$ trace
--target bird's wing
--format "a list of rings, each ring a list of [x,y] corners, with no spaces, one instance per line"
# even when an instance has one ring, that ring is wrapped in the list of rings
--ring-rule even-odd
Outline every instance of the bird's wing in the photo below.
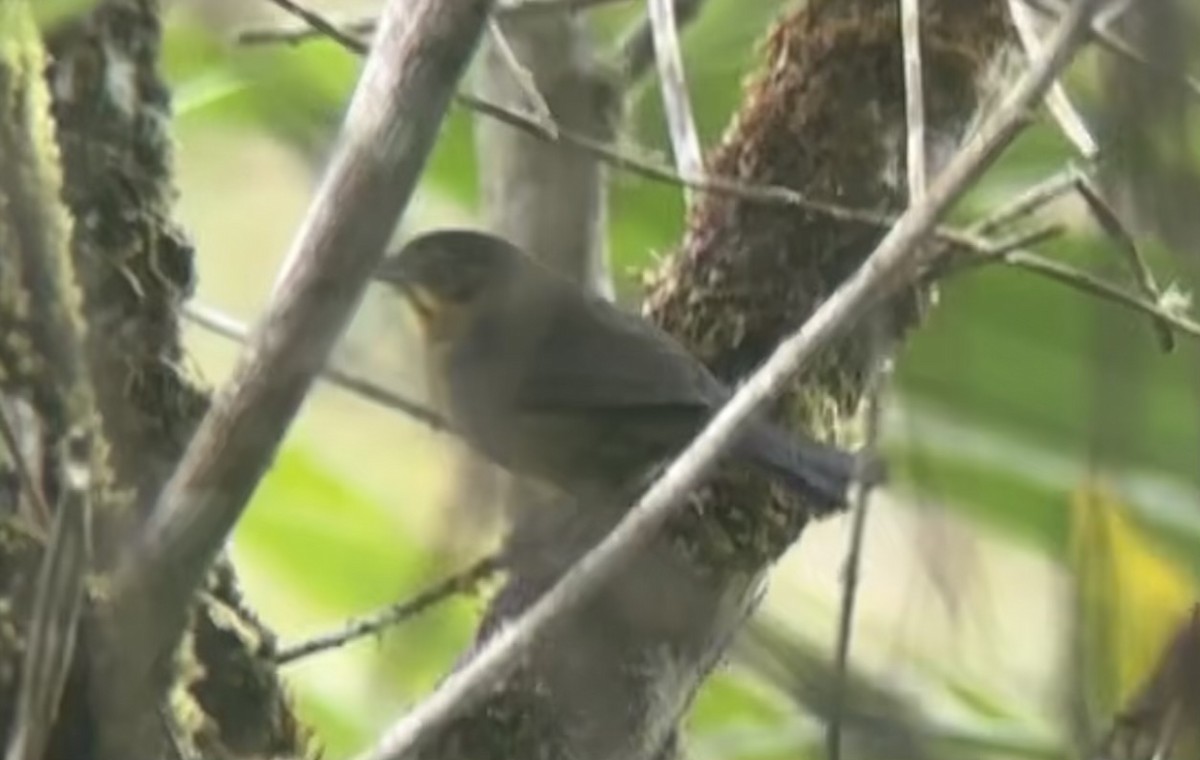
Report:
[[[570,308],[554,309],[528,362],[518,394],[518,403],[526,409],[632,409],[640,407],[707,407],[724,395],[723,389],[701,364],[670,337],[651,324],[604,301],[595,299],[582,302],[575,299]]]

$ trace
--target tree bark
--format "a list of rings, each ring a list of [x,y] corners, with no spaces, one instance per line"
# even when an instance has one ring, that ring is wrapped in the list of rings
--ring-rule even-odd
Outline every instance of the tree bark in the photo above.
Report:
[[[74,222],[70,254],[82,299],[78,316],[86,332],[85,355],[103,435],[107,485],[95,504],[96,569],[108,568],[159,492],[208,401],[182,372],[177,310],[194,287],[194,254],[189,240],[171,217],[174,197],[169,92],[159,73],[162,8],[153,0],[108,0],[44,32],[51,63],[45,71],[64,179],[62,201]],[[221,562],[194,604],[185,646],[174,660],[159,665],[164,700],[152,734],[138,738],[139,758],[168,757],[172,741],[184,751],[213,758],[296,755],[304,750],[305,736],[292,715],[289,701],[268,659],[272,637],[242,603],[231,568]],[[42,537],[11,510],[0,510],[0,605],[5,610],[0,639],[0,747],[8,743],[34,577],[44,548]],[[106,684],[91,682],[86,621],[46,758],[50,760],[99,757],[91,704],[105,696]],[[21,412],[23,446],[34,463],[49,456],[35,416]],[[17,486],[9,468],[4,466],[4,501],[15,498]],[[27,408],[19,389],[6,406],[8,410]],[[0,280],[12,269],[0,260]]]

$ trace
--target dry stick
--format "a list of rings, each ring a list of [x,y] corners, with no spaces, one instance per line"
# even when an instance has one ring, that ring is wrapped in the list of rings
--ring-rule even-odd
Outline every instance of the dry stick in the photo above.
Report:
[[[845,689],[853,624],[853,618],[856,605],[871,490],[861,479],[855,492],[851,521],[851,531],[842,580],[843,585],[835,653],[835,670],[830,721],[827,732],[828,760],[841,760],[841,722],[844,709]],[[882,421],[881,400],[888,386],[891,373],[891,358],[882,354],[877,358],[868,381],[865,435],[868,447],[875,449],[878,443]],[[884,340],[882,325],[875,325],[873,340],[876,346],[881,346]]]
[[[895,214],[851,207],[806,196],[788,187],[769,185],[749,185],[730,178],[712,177],[703,180],[681,177],[668,167],[621,151],[608,144],[568,130],[561,130],[556,142],[567,145],[614,167],[656,182],[735,197],[747,201],[791,207],[837,220],[887,228],[898,220]],[[947,267],[951,274],[992,262],[1009,263],[1001,254],[1011,250],[1011,245],[989,241],[973,230],[964,231],[939,225],[931,234],[937,240],[972,254],[977,258]],[[1079,278],[1073,279],[1065,273],[1072,269],[1065,266],[1053,276],[1055,281],[1091,295],[1112,292],[1121,294],[1113,299],[1123,306],[1160,318],[1191,337],[1196,337],[1190,320],[1163,309],[1156,302],[1146,301],[1114,289],[1097,291],[1095,278],[1081,272]],[[461,94],[455,96],[459,103],[537,137],[554,142],[535,119],[472,96]],[[1061,187],[1053,177],[1040,192],[1045,193],[1045,200],[1039,197],[1037,188],[1032,188],[1024,202],[1031,209],[1070,188],[1075,180],[1075,175]],[[1022,214],[1019,198],[1010,212],[981,227],[980,231],[995,229]],[[330,24],[318,14],[308,11],[300,17],[322,33]],[[333,38],[351,52],[359,52],[362,47],[358,41]]]
[[[830,760],[840,760],[845,690],[866,525],[869,509],[870,488],[860,480],[859,488],[855,491],[852,509],[852,527],[842,582],[843,589],[834,654],[834,676],[831,712],[826,734],[827,754]],[[920,0],[899,0],[905,100],[907,186],[910,205],[923,202],[927,189],[927,173],[926,128],[920,31],[921,27]],[[866,390],[867,400],[866,447],[873,452],[878,446],[880,423],[880,399],[885,390],[891,348],[885,345],[883,317],[881,312],[872,318],[871,332],[872,366]]]
[[[291,0],[268,0],[281,9],[303,21],[315,34],[323,36],[360,55],[366,55],[369,47],[356,35],[363,34],[369,34],[375,31],[375,22],[371,23],[369,27],[363,28],[361,24],[353,29],[344,29],[326,18],[321,14]]]
[[[650,23],[659,78],[659,85],[678,174],[687,178],[702,179],[704,175],[702,153],[688,92],[675,16],[674,0],[647,0],[647,12]],[[685,197],[685,201],[690,205],[691,197]]]
[[[63,443],[59,454],[61,490],[49,539],[40,564],[26,641],[28,645],[22,663],[21,686],[13,728],[4,760],[40,760],[47,747],[73,657],[84,593],[84,580],[91,564],[91,472],[92,442],[90,433],[77,428]]]
[[[1175,84],[1184,88],[1192,97],[1200,98],[1200,80],[1185,73],[1167,67],[1152,58],[1102,23],[1099,17],[1089,27],[1088,34],[1104,48],[1134,63],[1150,69],[1166,77]],[[1064,4],[1058,0],[1021,0],[1021,2],[1045,15],[1058,18],[1064,11]]]
[[[898,218],[895,214],[851,207],[808,197],[790,188],[772,185],[750,185],[728,178],[712,177],[702,180],[681,177],[667,167],[620,151],[607,144],[567,130],[561,130],[556,141],[573,147],[614,167],[650,180],[707,192],[724,194],[747,201],[792,207],[840,221],[853,222],[884,228],[894,225]],[[1016,264],[1002,254],[1011,251],[1011,244],[997,244],[981,236],[978,232],[992,230],[1025,213],[1021,206],[1031,209],[1068,189],[1076,179],[1076,175],[1067,183],[1067,177],[1051,178],[1042,189],[1031,188],[1027,198],[1014,202],[1014,209],[976,229],[964,231],[942,226],[935,227],[931,234],[937,240],[972,254],[977,258],[947,267],[945,271],[952,274],[993,262]],[[1042,268],[1021,267],[1033,272],[1045,274],[1055,281],[1083,292],[1108,298],[1128,308],[1159,318],[1190,337],[1200,337],[1194,330],[1195,323],[1185,317],[1162,308],[1158,303],[1138,298],[1106,284],[1083,272],[1064,265],[1051,275]],[[535,136],[554,141],[532,118],[471,96],[459,94],[456,99],[467,106]],[[308,10],[301,18],[323,31],[330,22]],[[354,40],[342,43],[349,51],[356,52],[362,45]],[[1032,253],[1024,252],[1022,258],[1039,258]]]
[[[1093,160],[1098,152],[1098,146],[1082,117],[1071,102],[1061,81],[1056,81],[1047,94],[1046,102],[1049,112],[1063,134],[1085,160]],[[1043,45],[1034,26],[1033,11],[1023,0],[1008,0],[1010,16],[1020,42],[1028,59],[1033,60],[1037,55]]]
[[[32,469],[22,450],[15,428],[8,413],[5,402],[0,398],[0,435],[9,451],[21,486],[25,491],[38,515],[44,525],[49,524],[52,517],[51,512],[41,488],[34,478]]]
[[[906,136],[906,159],[909,200],[910,204],[919,203],[924,197],[927,185],[926,128],[923,82],[923,72],[920,39],[920,0],[899,0],[900,8],[905,94]]]
[[[988,235],[1003,227],[1008,226],[1040,209],[1078,186],[1081,174],[1079,169],[1072,165],[1067,167],[1037,182],[1018,193],[987,214],[987,216],[970,227],[970,232],[980,235]]]
[[[770,185],[749,185],[729,178],[711,177],[703,180],[681,177],[666,166],[625,153],[607,144],[568,130],[561,130],[556,140],[533,118],[472,96],[460,94],[455,97],[461,104],[538,137],[570,146],[612,166],[650,180],[706,192],[719,193],[753,202],[793,207],[840,221],[853,222],[885,228],[894,224],[898,217],[894,214],[852,207],[808,197],[790,188]],[[995,230],[1071,188],[1078,180],[1078,169],[1068,169],[1064,175],[1048,179],[1044,186],[1031,188],[1024,199],[1017,198],[1008,209],[989,216],[980,226],[966,231],[937,226],[931,234],[940,241],[975,255],[976,259],[947,267],[950,274],[987,263],[1013,263],[1002,255],[1013,248],[1009,243],[998,244],[981,237],[982,233]],[[1079,291],[1108,298],[1126,307],[1158,318],[1191,337],[1198,337],[1193,328],[1195,323],[1183,316],[1163,309],[1155,300],[1143,300],[1107,285],[1087,274],[1065,265],[1056,269],[1052,279]],[[320,33],[326,33],[331,23],[310,10],[298,15]],[[350,52],[361,52],[363,46],[356,40],[333,37]],[[1041,268],[1022,267],[1032,272],[1050,275]],[[1038,259],[1035,254],[1024,252],[1022,257]],[[1035,4],[1046,0],[1026,0]],[[1078,272],[1079,277],[1071,277],[1070,272]]]
[[[117,572],[113,591],[114,625],[127,630],[126,649],[136,658],[125,677],[136,684],[147,679],[150,665],[176,638],[192,593],[241,514],[307,392],[358,303],[399,216],[414,191],[456,84],[479,41],[491,4],[488,0],[393,0],[385,6],[375,41],[349,106],[338,148],[293,245],[295,265],[257,326],[233,376],[201,422],[179,464],[160,497],[137,546]]]
[[[633,0],[517,0],[512,2],[498,4],[495,10],[495,16],[515,18],[553,13],[577,13],[606,5]],[[235,41],[242,45],[298,44],[322,37],[332,37],[324,30],[310,24],[296,29],[270,28],[247,28],[237,34]],[[354,37],[370,35],[375,29],[378,21],[374,16],[342,22],[335,25],[340,33]],[[285,0],[278,5],[289,12],[299,14],[283,4],[299,7]]]
[[[1117,214],[1104,197],[1092,179],[1086,175],[1080,175],[1078,188],[1094,217],[1103,229],[1116,243],[1131,267],[1135,283],[1144,296],[1155,303],[1161,303],[1162,293],[1157,284],[1150,268],[1144,259],[1138,245]],[[1168,352],[1174,349],[1174,338],[1169,325],[1161,319],[1155,319],[1153,322],[1162,350]]]
[[[621,74],[626,85],[638,82],[647,72],[656,59],[653,21],[649,18],[644,18],[634,25],[617,44],[617,69]],[[705,0],[672,0],[674,22],[677,30],[686,26],[696,18],[702,10]]]
[[[472,659],[447,678],[436,691],[397,722],[360,760],[398,760],[414,752],[462,713],[477,706],[521,662],[536,640],[550,627],[601,587],[608,578],[637,555],[701,480],[746,424],[820,348],[855,322],[880,299],[898,291],[908,283],[921,265],[921,243],[948,209],[1028,123],[1027,113],[1038,101],[1085,37],[1087,23],[1098,0],[1078,0],[1063,18],[1041,59],[1021,78],[998,110],[941,174],[922,203],[909,207],[867,260],[836,292],[821,304],[805,324],[782,343],[607,536],[528,609],[479,648]]]
[[[548,132],[536,118],[468,94],[460,93],[454,97],[458,103],[540,139],[569,146],[613,167],[646,179],[686,189],[725,195],[752,202],[790,207],[821,215],[837,221],[856,222],[885,229],[890,228],[899,218],[898,214],[848,206],[842,204],[809,197],[791,188],[775,185],[749,185],[732,178],[712,177],[705,179],[684,177],[665,165],[623,152],[609,144],[566,129],[560,129],[557,136]],[[349,52],[362,55],[366,47],[360,41],[339,32],[334,24],[317,12],[299,6],[289,0],[270,0],[284,3],[296,16],[312,26],[316,32],[327,35]],[[972,242],[960,231],[946,227],[936,227],[932,234],[936,239],[979,253],[988,253],[987,247],[976,250],[977,238]]]
[[[1055,260],[1046,258],[1024,250],[1015,250],[1004,255],[1003,260],[1007,265],[1043,276],[1082,292],[1108,300],[1163,321],[1174,329],[1195,339],[1200,339],[1200,323],[1176,313],[1155,303],[1151,303],[1140,297],[1111,284],[1087,272]]]
[[[553,139],[557,139],[558,128],[548,103],[538,88],[533,74],[521,62],[496,18],[492,16],[488,23],[488,32],[500,56],[514,81],[525,98],[534,118],[538,121],[543,131]]]
[[[449,432],[447,421],[438,413],[415,401],[400,395],[368,379],[345,372],[334,367],[326,366],[320,371],[320,377],[330,383],[386,408],[403,414],[425,424],[435,431]],[[250,330],[237,320],[207,305],[196,303],[190,303],[184,306],[183,314],[189,320],[212,333],[241,344],[247,343],[250,338]]]
[[[338,629],[282,649],[275,654],[274,661],[281,666],[308,656],[343,645],[359,638],[374,634],[410,619],[435,604],[453,595],[469,593],[483,581],[503,567],[503,559],[499,554],[486,557],[468,568],[437,583],[411,598],[368,616],[352,620]]]

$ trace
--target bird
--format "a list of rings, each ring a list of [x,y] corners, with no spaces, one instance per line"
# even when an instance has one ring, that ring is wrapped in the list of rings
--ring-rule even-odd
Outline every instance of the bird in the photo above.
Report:
[[[418,235],[382,261],[374,276],[404,297],[414,311],[426,349],[431,399],[452,430],[487,458],[516,475],[544,482],[572,495],[617,493],[651,476],[691,441],[732,392],[670,335],[648,321],[587,292],[541,264],[504,238],[474,229],[442,229]],[[751,466],[800,495],[817,515],[844,506],[849,486],[857,476],[876,483],[884,477],[880,463],[823,443],[756,416],[726,456]]]

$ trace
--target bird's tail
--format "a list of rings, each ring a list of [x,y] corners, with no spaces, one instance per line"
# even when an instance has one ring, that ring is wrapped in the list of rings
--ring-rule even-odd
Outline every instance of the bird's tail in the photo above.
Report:
[[[886,470],[881,460],[865,453],[854,453],[821,443],[799,433],[792,433],[768,424],[755,425],[738,446],[740,455],[779,482],[789,487],[809,502],[816,515],[821,516],[845,506],[849,487],[857,477],[868,485],[876,485],[886,480]]]

